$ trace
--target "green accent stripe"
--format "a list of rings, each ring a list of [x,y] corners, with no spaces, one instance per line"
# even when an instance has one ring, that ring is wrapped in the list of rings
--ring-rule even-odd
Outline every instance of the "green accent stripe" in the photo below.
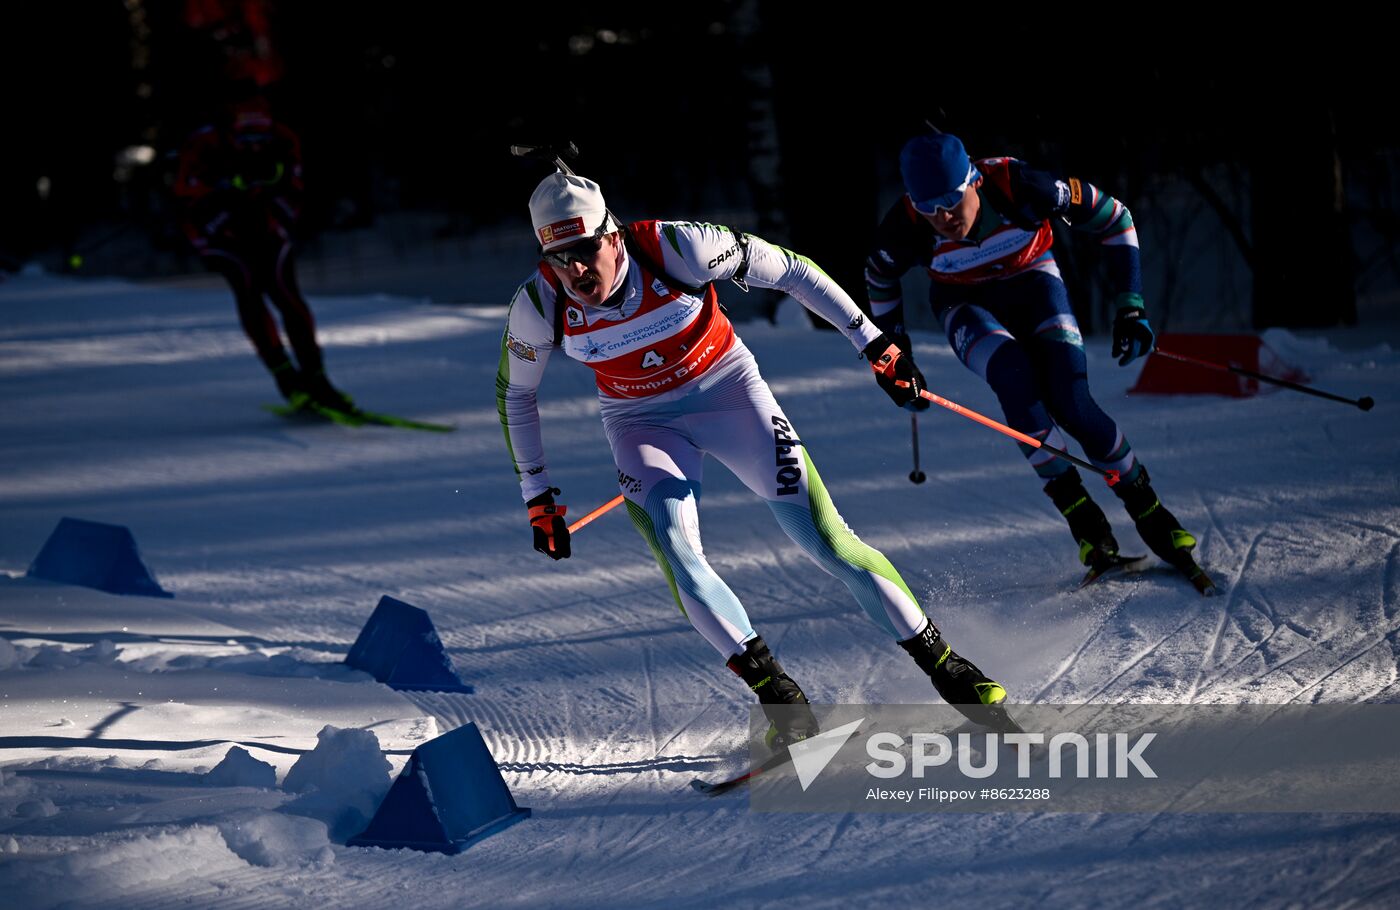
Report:
[[[1006,691],[1002,686],[994,682],[975,683],[974,688],[977,693],[982,704],[987,705],[1001,704],[1006,698]]]
[[[1160,500],[1154,500],[1154,503],[1143,512],[1141,514],[1134,516],[1134,522],[1141,521],[1161,507]]]
[[[687,615],[684,605],[679,595],[673,572],[662,550],[650,517],[644,509],[630,500],[624,499],[624,503],[635,526],[651,550],[666,579],[668,586],[677,605],[683,615]]]
[[[802,452],[808,475],[809,505],[817,531],[839,558],[856,567],[870,572],[895,584],[917,605],[917,600],[899,574],[883,554],[861,541],[849,528],[841,518],[804,446]]]
[[[496,379],[496,399],[499,417],[505,438],[506,445],[511,458],[513,468],[518,478],[521,473],[519,465],[513,450],[508,422],[506,406],[506,395],[509,384],[510,373],[509,352],[507,348],[507,338],[509,333],[508,329],[503,334],[501,344],[501,351]]]
[[[674,224],[662,222],[662,232],[664,236],[678,255],[683,255],[679,245]]]
[[[549,322],[550,320],[544,315],[542,300],[539,295],[533,279],[531,279],[522,286],[539,314],[542,320]]]
[[[1117,309],[1121,309],[1130,307],[1145,308],[1145,300],[1140,293],[1130,292],[1122,292],[1116,295],[1113,300],[1113,304]]]
[[[828,274],[810,258],[782,247],[777,247],[783,254],[790,258],[804,263],[827,280],[832,280]]]
[[[1131,214],[1126,206],[1122,206],[1119,216],[1116,220],[1112,218],[1116,200],[1107,194],[1101,194],[1100,202],[1088,219],[1076,226],[1081,230],[1098,233],[1107,232],[1112,225],[1115,234],[1120,233],[1133,225]]]

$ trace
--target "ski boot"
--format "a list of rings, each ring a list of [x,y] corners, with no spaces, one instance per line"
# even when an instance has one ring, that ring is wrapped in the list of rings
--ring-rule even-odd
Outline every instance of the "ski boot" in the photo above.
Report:
[[[1214,583],[1194,560],[1191,553],[1197,542],[1193,535],[1182,528],[1178,520],[1160,501],[1151,484],[1146,467],[1139,464],[1139,471],[1132,481],[1123,481],[1112,488],[1134,521],[1139,535],[1154,553],[1184,574],[1202,595],[1209,596],[1215,593]]]
[[[1072,535],[1079,546],[1079,559],[1088,569],[1079,587],[1087,585],[1110,570],[1140,561],[1144,557],[1122,556],[1108,520],[1102,510],[1090,497],[1077,470],[1072,467],[1046,484],[1043,490],[1067,521]]]
[[[295,407],[301,406],[297,399],[304,403],[307,399],[304,387],[304,379],[290,359],[284,357],[282,361],[269,368],[279,391],[283,398]]]
[[[731,658],[727,664],[757,695],[770,725],[765,737],[765,743],[771,751],[779,751],[794,743],[818,734],[819,726],[799,685],[787,675],[762,638],[756,636],[746,644],[744,652]]]
[[[899,643],[929,677],[941,697],[971,721],[999,732],[1023,732],[1002,706],[1007,694],[1001,685],[985,676],[974,664],[954,652],[942,638],[931,619],[920,634]]]
[[[357,410],[352,399],[330,383],[325,373],[322,369],[307,377],[304,391],[316,406],[351,415],[355,414]]]

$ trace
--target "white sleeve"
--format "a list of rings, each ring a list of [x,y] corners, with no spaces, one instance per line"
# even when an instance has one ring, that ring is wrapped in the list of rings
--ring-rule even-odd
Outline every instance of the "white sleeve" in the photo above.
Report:
[[[880,330],[863,314],[850,296],[810,259],[746,234],[747,244],[727,228],[715,225],[664,221],[660,226],[664,269],[670,277],[697,287],[707,283],[731,278],[746,266],[744,280],[754,285],[784,292],[842,332],[857,350],[862,350],[880,335]]]
[[[508,449],[521,485],[522,500],[529,500],[550,487],[543,447],[536,395],[550,354],[555,348],[553,333],[554,290],[536,273],[518,288],[511,302],[506,330],[503,336],[496,385],[497,406]]]

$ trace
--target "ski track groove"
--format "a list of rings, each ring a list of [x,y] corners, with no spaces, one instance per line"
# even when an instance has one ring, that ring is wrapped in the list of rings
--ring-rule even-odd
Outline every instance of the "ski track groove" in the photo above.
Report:
[[[1353,878],[1361,866],[1374,855],[1390,850],[1393,846],[1388,843],[1374,843],[1357,854],[1348,853],[1342,868],[1332,875],[1328,879],[1312,896],[1315,904],[1320,906],[1327,905],[1326,897]]]
[[[1335,514],[1330,515],[1295,509],[1295,514],[1315,519],[1320,522],[1358,528],[1377,533],[1390,538],[1400,540],[1400,530],[1386,526],[1358,520],[1345,518]]]
[[[1294,698],[1300,698],[1309,691],[1317,688],[1334,676],[1344,671],[1349,665],[1360,660],[1378,647],[1390,641],[1391,647],[1392,664],[1397,652],[1397,639],[1400,639],[1400,629],[1391,629],[1355,652],[1339,664],[1333,667],[1312,683],[1302,688]],[[1318,703],[1315,697],[1309,703]]]
[[[1251,648],[1237,661],[1222,671],[1221,677],[1229,675],[1257,655],[1263,658],[1263,649],[1273,642],[1280,632],[1286,630],[1292,631],[1306,641],[1308,636],[1300,632],[1298,627],[1291,621],[1279,621],[1271,607],[1260,611],[1270,620],[1272,627],[1268,634],[1254,643]],[[1265,661],[1265,672],[1252,677],[1245,682],[1260,681],[1276,668]]]
[[[833,853],[839,844],[845,832],[852,826],[854,817],[853,813],[844,813],[834,822],[826,839],[826,843],[820,850],[817,856],[811,863],[812,868],[819,868],[824,860]]]
[[[1210,529],[1214,532],[1211,543],[1218,538],[1219,546],[1223,546],[1229,553],[1231,563],[1235,561],[1236,547],[1227,534],[1214,506],[1207,502],[1204,496],[1198,491],[1196,495],[1196,499],[1203,509],[1209,521]],[[1235,580],[1237,584],[1242,575],[1242,571],[1236,574]],[[1205,541],[1201,547],[1202,552],[1206,549]],[[1218,558],[1213,562],[1220,562]],[[1211,548],[1215,548],[1214,544]]]
[[[164,881],[148,892],[143,889],[135,889],[122,895],[122,904],[156,910],[180,908],[186,910],[191,906],[215,906],[232,910],[254,910],[267,905],[269,888],[280,891],[277,886],[286,876],[288,870],[250,866],[247,870],[226,871],[207,881],[193,880],[172,889]],[[112,906],[104,901],[89,906]],[[291,896],[279,893],[279,899]]]
[[[404,696],[417,707],[433,718],[438,725],[440,733],[446,733],[473,721],[468,708],[476,706],[481,702],[472,700],[472,695],[452,693],[426,692],[402,692]]]
[[[1309,638],[1304,638],[1305,646],[1302,650],[1275,664],[1266,666],[1264,671],[1255,677],[1252,681],[1261,683],[1269,676],[1275,673],[1283,672],[1288,665],[1312,654],[1317,650],[1318,643]],[[1295,678],[1291,677],[1297,685],[1302,683]],[[1290,699],[1297,697],[1295,693]]]
[[[1121,612],[1134,598],[1136,591],[1129,591],[1121,602],[1109,608],[1093,628],[1085,636],[1083,640],[1070,656],[1065,659],[1050,678],[1033,698],[1032,703],[1038,703],[1049,696],[1053,687],[1070,672],[1076,663],[1099,637],[1113,617]]]
[[[1395,621],[1399,607],[1396,589],[1400,589],[1400,542],[1391,547],[1387,555],[1382,576],[1382,609],[1387,620]]]
[[[1209,648],[1205,650],[1196,674],[1187,692],[1186,703],[1196,703],[1203,682],[1209,669],[1218,665],[1223,641],[1230,623],[1234,618],[1234,611],[1242,589],[1242,579],[1254,561],[1261,541],[1265,538],[1265,532],[1261,531],[1254,534],[1226,595],[1226,602],[1220,610],[1220,616],[1213,632]]]
[[[1088,696],[1085,703],[1093,703],[1101,696],[1140,664],[1156,653],[1162,645],[1173,638],[1185,629],[1201,615],[1202,608],[1198,608],[1189,618],[1181,623],[1173,630],[1160,638],[1145,649],[1141,650],[1118,671],[1114,676]]]
[[[651,744],[651,755],[658,755],[661,748],[659,728],[660,721],[657,703],[657,694],[654,670],[654,657],[650,646],[644,644],[642,648],[643,670],[646,698],[645,702],[647,729]],[[660,776],[658,771],[656,777],[659,782]],[[674,734],[668,740],[674,738]]]
[[[548,752],[545,741],[549,738],[548,733],[539,723],[528,719],[533,715],[523,715],[519,712],[502,708],[490,700],[484,699],[476,703],[481,713],[475,720],[497,761],[508,761],[534,765]]]

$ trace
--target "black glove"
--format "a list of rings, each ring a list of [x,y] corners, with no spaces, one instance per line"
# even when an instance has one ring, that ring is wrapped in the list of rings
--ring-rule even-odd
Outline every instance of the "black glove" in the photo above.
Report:
[[[1113,327],[1112,355],[1119,357],[1119,366],[1125,366],[1138,357],[1151,353],[1154,348],[1155,334],[1150,324],[1140,295],[1128,293],[1119,295],[1119,306]]]
[[[534,548],[555,560],[567,558],[571,555],[570,534],[564,518],[568,507],[554,504],[553,494],[560,492],[559,488],[550,488],[526,502],[533,530]]]
[[[924,411],[930,403],[919,394],[927,387],[924,378],[908,353],[884,333],[863,349],[863,355],[870,363],[878,384],[897,405],[913,411]]]

